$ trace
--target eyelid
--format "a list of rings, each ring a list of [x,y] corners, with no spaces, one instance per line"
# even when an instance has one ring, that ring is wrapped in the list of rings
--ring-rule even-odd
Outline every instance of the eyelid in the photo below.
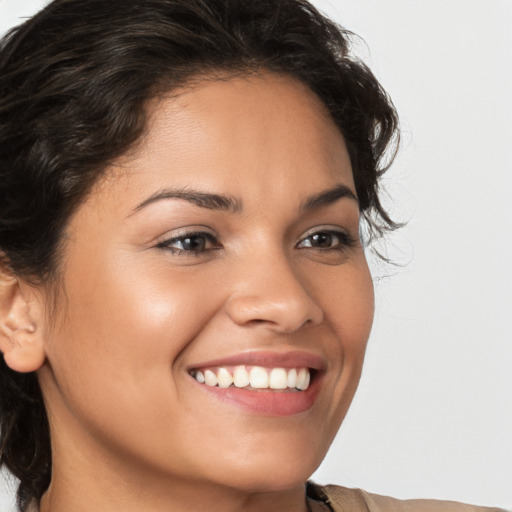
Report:
[[[205,226],[198,225],[196,226],[190,226],[179,228],[169,232],[162,236],[156,244],[156,248],[167,249],[172,249],[171,246],[172,242],[189,237],[198,236],[204,236],[214,247],[216,249],[220,248],[219,236],[211,229]],[[183,253],[194,252],[192,251],[181,250]],[[180,249],[175,250],[180,252]],[[212,249],[207,249],[205,252]]]
[[[310,229],[300,236],[299,240],[296,245],[298,245],[306,239],[316,234],[321,233],[329,233],[333,234],[338,235],[344,238],[346,242],[351,243],[355,243],[357,240],[357,238],[353,237],[350,232],[346,229],[339,226],[333,225],[320,225]]]
[[[201,235],[201,234],[213,236],[213,237],[217,238],[217,233],[210,228],[206,226],[202,225],[191,225],[170,230],[166,232],[162,235],[158,237],[158,241],[164,241],[177,238],[185,237],[188,235]]]

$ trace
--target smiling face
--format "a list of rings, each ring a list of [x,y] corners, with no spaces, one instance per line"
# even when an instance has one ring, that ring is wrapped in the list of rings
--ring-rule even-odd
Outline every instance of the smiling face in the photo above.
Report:
[[[72,466],[81,468],[81,478],[94,468],[94,478],[110,481],[115,477],[135,487],[177,482],[239,489],[244,492],[276,491],[297,487],[309,477],[324,456],[350,404],[358,382],[373,315],[373,288],[359,237],[359,213],[349,157],[342,137],[315,94],[292,78],[270,75],[203,82],[173,98],[159,99],[152,106],[147,135],[134,154],[121,159],[94,188],[90,196],[72,218],[66,232],[61,271],[60,317],[56,319],[46,342],[47,361],[38,374],[49,411],[54,451],[54,478]]]

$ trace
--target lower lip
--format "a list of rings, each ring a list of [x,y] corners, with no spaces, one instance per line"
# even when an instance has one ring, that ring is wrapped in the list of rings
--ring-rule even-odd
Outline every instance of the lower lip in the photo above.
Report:
[[[302,391],[270,390],[272,389],[254,390],[250,390],[233,387],[225,388],[213,387],[193,381],[205,392],[228,404],[241,408],[251,413],[270,416],[291,416],[305,412],[312,407],[319,392],[322,375],[317,373],[307,390]]]

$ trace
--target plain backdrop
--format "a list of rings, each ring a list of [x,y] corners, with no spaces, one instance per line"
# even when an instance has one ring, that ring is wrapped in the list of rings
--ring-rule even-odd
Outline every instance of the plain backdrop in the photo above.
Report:
[[[313,477],[318,482],[343,484],[398,497],[436,497],[511,508],[512,502],[512,187],[512,0],[315,0],[315,5],[365,40],[357,43],[358,54],[367,62],[392,97],[400,114],[403,136],[401,154],[383,182],[394,220],[407,221],[407,226],[389,239],[384,249],[399,266],[388,266],[373,262],[377,300],[376,317],[361,384],[352,407],[327,458]],[[0,33],[43,6],[44,0],[0,0]],[[0,511],[11,511],[10,481],[0,499]]]

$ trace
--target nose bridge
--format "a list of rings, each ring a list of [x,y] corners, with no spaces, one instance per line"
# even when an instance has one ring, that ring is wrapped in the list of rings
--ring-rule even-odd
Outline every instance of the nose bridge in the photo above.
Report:
[[[308,292],[304,281],[294,268],[292,263],[282,249],[275,248],[269,249],[267,245],[266,251],[254,251],[245,258],[238,262],[236,273],[234,291],[228,302],[227,309],[230,316],[234,322],[240,325],[255,324],[264,324],[280,332],[294,332],[306,324],[319,324],[323,319],[323,311]]]

